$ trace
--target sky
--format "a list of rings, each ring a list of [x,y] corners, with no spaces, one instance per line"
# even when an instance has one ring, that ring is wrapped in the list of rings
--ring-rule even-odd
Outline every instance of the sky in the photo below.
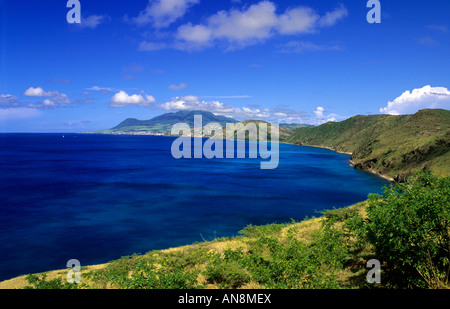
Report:
[[[249,0],[80,0],[80,23],[70,23],[70,17],[77,17],[67,0],[0,0],[0,132],[85,132],[112,128],[126,118],[149,119],[167,112],[200,109],[241,120],[256,119],[282,123],[304,123],[318,125],[330,121],[341,121],[355,115],[388,114],[410,114],[424,108],[450,108],[450,1],[380,0],[380,23],[370,23],[368,18],[377,16],[373,4],[366,0]]]

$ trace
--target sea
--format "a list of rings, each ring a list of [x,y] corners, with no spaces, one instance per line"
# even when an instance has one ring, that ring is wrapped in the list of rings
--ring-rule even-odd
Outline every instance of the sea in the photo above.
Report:
[[[175,159],[170,150],[176,137],[156,136],[76,134],[0,134],[0,281],[26,274],[66,268],[68,260],[75,259],[83,266],[104,263],[125,256],[212,240],[216,238],[236,236],[245,226],[288,222],[321,215],[319,211],[347,206],[365,200],[370,193],[381,193],[387,181],[370,173],[353,169],[349,162],[350,156],[325,149],[285,144],[279,144],[279,165],[273,169],[261,169],[261,158],[185,158]]]

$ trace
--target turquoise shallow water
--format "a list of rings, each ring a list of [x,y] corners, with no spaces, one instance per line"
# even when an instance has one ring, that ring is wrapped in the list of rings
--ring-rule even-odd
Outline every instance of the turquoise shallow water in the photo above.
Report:
[[[177,246],[219,237],[235,235],[248,224],[256,225],[287,222],[291,219],[300,220],[308,216],[319,216],[316,211],[347,206],[366,199],[369,193],[378,193],[388,182],[371,174],[349,168],[349,156],[324,149],[280,144],[280,156],[278,168],[271,170],[260,170],[261,159],[189,159],[173,159],[170,150],[174,138],[154,136],[123,136],[68,134],[35,134],[0,134],[0,281],[22,274],[65,268],[68,260],[78,259],[82,266],[106,262],[126,255]]]

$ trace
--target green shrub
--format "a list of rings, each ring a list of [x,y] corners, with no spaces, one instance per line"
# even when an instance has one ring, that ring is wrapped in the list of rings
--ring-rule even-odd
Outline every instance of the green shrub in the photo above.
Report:
[[[164,263],[159,266],[155,266],[151,260],[142,259],[132,272],[131,277],[124,282],[123,287],[130,289],[188,289],[199,288],[197,282],[198,272],[192,272],[185,268],[179,265],[171,266]]]
[[[255,237],[261,237],[265,236],[265,237],[279,233],[285,225],[286,224],[271,224],[260,226],[255,226],[251,224],[247,226],[242,230],[238,233],[244,236],[252,238]]]
[[[407,287],[427,287],[436,288],[448,286],[449,282],[450,266],[450,177],[438,178],[430,174],[421,172],[410,178],[407,183],[393,185],[384,189],[384,195],[369,195],[368,219],[364,227],[366,238],[374,246],[377,259],[387,264],[387,269],[395,280],[394,284]]]
[[[324,211],[321,211],[321,212],[326,220],[332,223],[341,222],[343,222],[354,217],[359,214],[358,213],[359,211],[360,210],[355,207],[348,207],[344,208],[341,208]]]
[[[347,242],[343,231],[334,227],[330,224],[324,224],[317,237],[312,245],[312,254],[314,258],[318,264],[334,268],[343,268],[343,265],[349,257]]]
[[[28,286],[23,289],[77,289],[78,287],[76,283],[69,283],[66,281],[63,282],[62,278],[57,278],[47,281],[47,274],[43,274],[41,278],[40,279],[38,275],[35,275],[31,274],[26,277],[27,282],[33,286]]]
[[[130,272],[133,271],[143,257],[136,254],[129,256],[125,256],[117,260],[110,262],[107,267],[98,271],[93,271],[85,275],[87,279],[90,279],[95,282],[97,286],[101,288],[105,288],[109,285],[115,288],[121,288],[128,279]]]
[[[249,273],[240,265],[240,261],[245,257],[241,248],[236,250],[228,249],[224,251],[223,256],[220,254],[214,254],[211,256],[212,260],[206,267],[204,274],[205,274],[209,283],[218,284],[222,288],[237,288],[249,282],[251,278]]]
[[[206,268],[205,274],[209,283],[213,283],[218,284],[222,288],[237,288],[249,282],[251,278],[247,271],[240,266],[237,262],[217,262],[209,264]]]
[[[275,237],[262,237],[252,245],[249,255],[245,256],[241,263],[250,273],[254,281],[267,288],[278,289],[317,288],[335,288],[339,286],[334,276],[340,255],[336,253],[337,246],[337,241],[327,242],[335,237],[334,232],[326,232],[320,234],[316,240],[311,244],[307,244],[293,237],[287,237],[287,239],[281,240]]]

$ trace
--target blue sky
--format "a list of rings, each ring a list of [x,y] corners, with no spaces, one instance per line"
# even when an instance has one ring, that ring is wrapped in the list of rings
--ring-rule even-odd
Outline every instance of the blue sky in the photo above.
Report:
[[[201,109],[240,119],[261,119],[274,122],[294,122],[320,124],[329,121],[340,121],[358,114],[409,114],[423,108],[450,108],[450,1],[432,1],[381,0],[381,23],[368,23],[366,16],[369,11],[366,0],[300,0],[296,1],[194,0],[141,0],[125,1],[81,0],[81,24],[68,24],[66,16],[69,11],[66,0],[0,0],[0,132],[82,132],[111,128],[126,118],[149,119],[165,112],[186,109]]]

